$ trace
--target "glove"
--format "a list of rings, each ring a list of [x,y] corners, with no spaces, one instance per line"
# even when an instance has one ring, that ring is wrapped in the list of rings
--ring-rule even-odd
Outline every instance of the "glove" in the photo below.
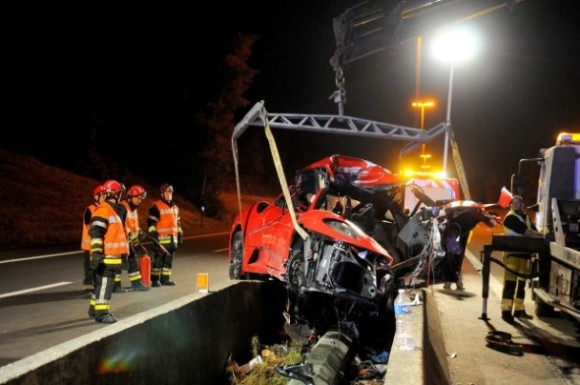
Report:
[[[138,233],[130,232],[129,233],[129,243],[133,245],[135,245],[139,243],[139,237]]]
[[[182,244],[183,242],[183,233],[181,230],[178,234],[178,245]]]
[[[90,267],[95,270],[98,268],[99,264],[103,261],[104,257],[103,253],[101,252],[92,252],[90,256]]]

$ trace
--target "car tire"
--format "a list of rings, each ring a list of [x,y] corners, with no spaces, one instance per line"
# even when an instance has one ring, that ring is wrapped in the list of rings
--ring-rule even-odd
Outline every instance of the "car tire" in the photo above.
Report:
[[[291,255],[287,262],[286,269],[286,282],[288,286],[291,290],[298,291],[304,285],[306,281],[304,267],[304,259],[302,251],[298,251]]]
[[[234,234],[232,238],[232,243],[230,259],[229,274],[230,279],[235,280],[242,279],[242,273],[241,269],[243,254],[243,236],[241,231],[237,230]]]

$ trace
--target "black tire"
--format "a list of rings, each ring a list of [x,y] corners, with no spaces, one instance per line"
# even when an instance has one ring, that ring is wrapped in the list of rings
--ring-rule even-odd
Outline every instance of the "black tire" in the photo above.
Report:
[[[306,281],[304,269],[304,259],[302,251],[298,251],[291,255],[287,262],[286,269],[286,283],[291,290],[298,292],[303,285],[304,285]]]
[[[235,280],[243,279],[242,270],[241,272],[243,253],[243,237],[242,232],[239,230],[234,233],[232,239],[232,243],[230,259],[229,274],[230,279]]]
[[[535,297],[535,312],[536,316],[541,317],[553,317],[555,312],[553,307],[547,304],[537,295]]]

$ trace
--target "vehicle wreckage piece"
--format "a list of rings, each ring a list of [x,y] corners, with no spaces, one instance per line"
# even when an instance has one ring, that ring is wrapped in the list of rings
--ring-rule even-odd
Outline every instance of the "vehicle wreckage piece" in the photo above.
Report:
[[[499,351],[514,355],[523,355],[523,345],[512,342],[512,336],[510,333],[499,331],[490,331],[487,335],[485,339],[489,347]]]
[[[350,354],[350,349],[353,342],[348,336],[343,333],[334,331],[330,331],[320,338],[308,355],[304,363],[296,365],[277,366],[275,369],[280,374],[291,379],[287,385],[330,385],[339,383],[344,373],[344,369],[352,358]]]
[[[290,203],[283,193],[272,202],[259,202],[249,207],[238,216],[232,225],[230,248],[230,278],[235,279],[257,278],[262,279],[274,278],[287,286],[289,301],[288,307],[292,322],[306,323],[320,335],[337,328],[377,353],[390,349],[394,332],[394,312],[392,303],[396,292],[393,274],[389,267],[394,263],[392,257],[372,236],[356,225],[355,221],[365,222],[371,213],[370,208],[374,201],[383,208],[393,186],[397,184],[398,178],[385,169],[365,160],[334,154],[297,171],[294,182],[289,189]],[[290,217],[295,214],[299,227],[309,235],[303,238],[296,233]]]

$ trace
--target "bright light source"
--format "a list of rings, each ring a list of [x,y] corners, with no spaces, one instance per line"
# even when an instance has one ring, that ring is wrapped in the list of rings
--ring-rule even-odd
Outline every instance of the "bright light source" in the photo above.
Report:
[[[456,63],[462,62],[472,58],[477,54],[480,48],[480,41],[473,30],[465,26],[455,26],[440,32],[434,39],[432,45],[432,52],[439,60],[447,62]]]
[[[567,145],[575,144],[579,144],[580,142],[580,133],[572,133],[562,132],[564,133],[559,133],[557,137],[556,145],[562,145],[569,144]]]
[[[413,101],[412,103],[412,107],[422,108],[426,108],[435,106],[435,102],[431,100],[426,100],[424,101]]]

